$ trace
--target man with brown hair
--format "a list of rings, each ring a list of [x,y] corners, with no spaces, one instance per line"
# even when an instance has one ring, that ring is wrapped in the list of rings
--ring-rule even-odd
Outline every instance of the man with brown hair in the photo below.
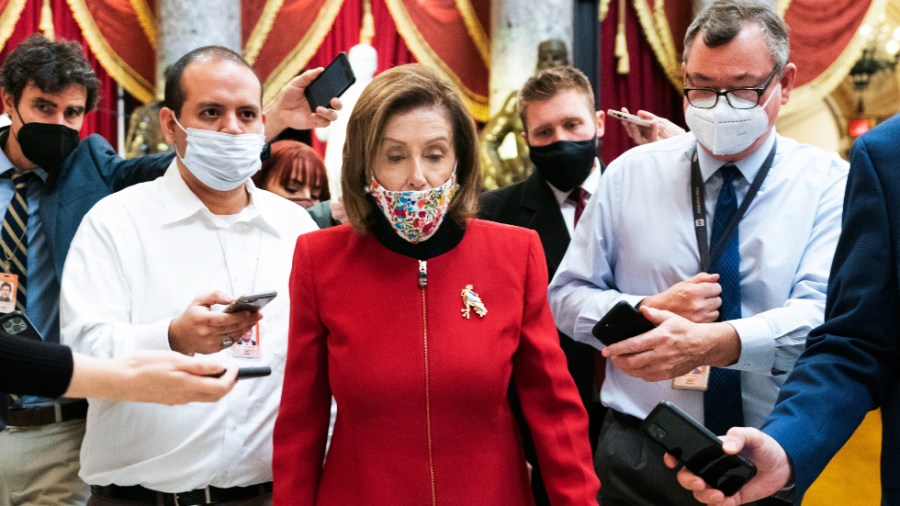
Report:
[[[529,79],[519,92],[518,107],[525,130],[523,136],[529,147],[529,155],[537,170],[526,179],[513,185],[483,194],[480,203],[479,218],[535,229],[541,239],[550,278],[554,274],[568,247],[570,239],[587,198],[597,183],[602,165],[598,159],[597,147],[604,132],[605,113],[594,110],[593,92],[587,77],[578,69],[568,66],[551,67]],[[603,415],[595,390],[594,349],[577,342],[560,332],[560,344],[566,354],[569,368],[590,417],[592,443],[596,438]],[[532,476],[532,487],[537,504],[548,504],[538,468],[534,469]],[[532,448],[528,442],[530,435],[524,434],[527,450]],[[529,459],[533,464],[537,461],[529,454]]]

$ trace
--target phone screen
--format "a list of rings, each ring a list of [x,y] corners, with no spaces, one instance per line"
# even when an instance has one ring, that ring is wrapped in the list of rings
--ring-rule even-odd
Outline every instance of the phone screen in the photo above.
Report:
[[[331,99],[342,95],[355,81],[355,76],[345,53],[342,52],[327,66],[322,74],[321,74],[306,88],[305,93],[311,109],[314,112],[318,106],[329,108]]]
[[[648,436],[711,486],[720,490],[727,496],[733,495],[756,474],[756,468],[750,461],[739,455],[726,454],[722,448],[721,440],[708,430],[673,404],[665,401],[659,403],[641,425],[642,432]]]

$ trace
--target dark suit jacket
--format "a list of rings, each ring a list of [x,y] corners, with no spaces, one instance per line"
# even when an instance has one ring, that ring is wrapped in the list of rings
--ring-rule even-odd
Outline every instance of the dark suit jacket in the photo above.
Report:
[[[900,505],[900,320],[900,157],[900,116],[896,116],[863,136],[854,145],[844,204],[842,232],[837,248],[830,276],[825,323],[810,333],[806,349],[780,393],[778,403],[762,428],[784,447],[793,464],[798,493],[803,493],[858,426],[866,412],[880,405],[883,411],[883,432],[881,466],[883,504]]]
[[[545,253],[549,277],[553,277],[570,243],[570,237],[558,204],[552,191],[540,176],[535,172],[522,182],[482,194],[479,206],[479,217],[485,219],[532,229],[538,233]],[[569,368],[584,403],[587,407],[593,391],[594,365],[595,350],[560,333],[560,341],[568,361]]]
[[[53,188],[46,188],[38,212],[46,235],[47,243],[52,251],[57,279],[61,279],[64,262],[73,237],[83,217],[98,200],[125,187],[141,182],[152,180],[163,174],[175,155],[171,153],[146,156],[128,160],[121,159],[106,140],[95,134],[81,141],[76,149],[65,161],[56,184]]]

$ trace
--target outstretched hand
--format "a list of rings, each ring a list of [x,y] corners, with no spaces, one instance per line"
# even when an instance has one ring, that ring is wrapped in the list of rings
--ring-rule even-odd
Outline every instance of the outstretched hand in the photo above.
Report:
[[[337,98],[332,99],[329,108],[319,106],[316,110],[312,111],[305,95],[305,90],[313,80],[323,72],[324,68],[320,67],[305,72],[289,81],[279,92],[275,99],[266,108],[266,136],[268,141],[274,138],[286,128],[305,130],[325,127],[337,119],[338,112],[342,107],[341,101]]]
[[[684,468],[678,472],[677,477],[679,484],[686,489],[693,492],[694,498],[703,503],[720,506],[736,506],[771,496],[786,485],[792,474],[791,466],[785,451],[773,438],[755,428],[737,427],[729,430],[727,435],[721,437],[724,451],[729,454],[742,454],[757,466],[757,474],[734,495],[727,497],[720,491],[711,487],[701,478]],[[672,455],[665,454],[664,461],[667,466],[674,469],[680,464]]]

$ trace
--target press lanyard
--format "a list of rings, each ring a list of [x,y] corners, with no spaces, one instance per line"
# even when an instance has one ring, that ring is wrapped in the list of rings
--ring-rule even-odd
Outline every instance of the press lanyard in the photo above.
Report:
[[[693,219],[703,273],[708,272],[709,268],[720,256],[731,235],[735,232],[740,221],[752,202],[772,166],[777,146],[776,140],[762,166],[752,182],[749,189],[736,214],[728,225],[719,241],[714,245],[710,245],[707,233],[705,199],[704,187],[698,159],[697,151],[695,150],[692,158],[691,173],[691,187]],[[712,250],[710,254],[710,246],[712,246]]]

